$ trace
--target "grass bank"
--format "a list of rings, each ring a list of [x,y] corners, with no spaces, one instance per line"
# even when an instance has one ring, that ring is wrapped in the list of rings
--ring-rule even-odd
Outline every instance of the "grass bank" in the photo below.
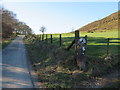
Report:
[[[118,59],[119,55],[118,54],[106,57],[103,57],[87,56],[87,60],[86,64],[87,72],[80,71],[77,66],[76,64],[75,57],[75,53],[72,51],[66,51],[62,48],[52,44],[48,44],[47,42],[41,41],[30,36],[28,36],[25,40],[26,45],[30,59],[38,76],[39,84],[40,82],[41,87],[46,88],[68,88],[91,87],[93,87],[87,84],[88,83],[90,83],[91,79],[95,77],[100,77],[111,72],[111,70],[116,69],[118,69],[120,65],[120,61]],[[88,82],[86,83],[86,84],[83,82]]]
[[[2,42],[2,49],[3,49],[8,46],[11,42],[12,40],[9,38],[5,39],[3,39]]]
[[[2,43],[0,43],[0,44],[2,48],[0,49],[3,49],[9,45],[12,41],[13,40],[18,36],[14,35],[9,38],[2,38]]]

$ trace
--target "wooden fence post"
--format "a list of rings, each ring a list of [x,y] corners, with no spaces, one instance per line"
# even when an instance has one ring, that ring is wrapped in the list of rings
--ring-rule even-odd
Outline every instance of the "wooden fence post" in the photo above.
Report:
[[[44,34],[42,34],[42,42],[44,39]]]
[[[80,67],[80,51],[78,47],[77,49],[78,44],[77,46],[79,38],[79,31],[77,31],[79,30],[75,31],[75,48],[76,56],[77,66]]]
[[[53,43],[52,38],[52,33],[51,36],[51,45]]]
[[[76,52],[76,58],[77,64],[80,70],[86,71],[85,65],[86,61],[86,57],[85,53],[86,49],[86,42],[87,36],[83,37],[85,38],[80,38],[79,40],[79,31],[75,31],[75,38]]]
[[[41,40],[41,33],[40,35],[40,42]]]
[[[110,39],[108,37],[107,42],[107,56],[109,53],[109,41]]]
[[[75,38],[70,45],[65,49],[68,50],[74,45],[75,41]]]
[[[77,45],[79,38],[79,30],[78,30],[76,31],[75,32],[75,49],[77,49]]]
[[[86,34],[85,36],[86,44],[87,46],[87,38],[88,38]]]
[[[60,47],[62,44],[61,33],[60,36]]]
[[[46,42],[47,40],[47,33],[46,35]]]

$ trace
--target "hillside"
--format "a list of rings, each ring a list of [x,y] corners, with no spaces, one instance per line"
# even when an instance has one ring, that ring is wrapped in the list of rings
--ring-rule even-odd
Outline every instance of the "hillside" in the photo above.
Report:
[[[103,31],[109,30],[118,29],[118,12],[116,12],[100,20],[96,21],[95,21],[84,26],[78,29],[80,31],[92,32],[96,31],[100,30],[98,31],[102,31],[105,30]],[[120,12],[119,11],[119,13],[120,13]],[[119,18],[120,20],[120,17]]]

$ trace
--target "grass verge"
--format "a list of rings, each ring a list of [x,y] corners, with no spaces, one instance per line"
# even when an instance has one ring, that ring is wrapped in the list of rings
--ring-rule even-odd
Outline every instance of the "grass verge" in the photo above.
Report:
[[[76,65],[75,56],[74,58],[75,54],[73,51],[66,51],[62,48],[54,45],[49,44],[43,41],[43,42],[29,36],[29,37],[26,38],[25,41],[29,56],[35,69],[38,76],[39,84],[40,82],[41,87],[46,88],[68,88],[85,87],[89,87],[86,83],[86,85],[82,82],[87,81],[88,81],[92,79],[94,77],[99,77],[103,75],[107,74],[111,72],[111,70],[119,68],[120,64],[120,62],[118,59],[119,55],[110,56],[104,57],[98,58],[100,57],[95,57],[91,56],[87,57],[86,68],[87,68],[87,72],[79,71]]]
[[[13,40],[16,38],[16,35],[14,35],[9,38],[4,38],[6,39],[2,38],[2,43],[0,43],[0,45],[3,47],[0,49],[3,49],[9,45],[12,41]]]

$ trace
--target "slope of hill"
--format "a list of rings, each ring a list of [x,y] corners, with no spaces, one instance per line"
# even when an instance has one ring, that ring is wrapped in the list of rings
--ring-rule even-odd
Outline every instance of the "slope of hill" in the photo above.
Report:
[[[119,15],[118,14],[118,12],[116,12],[100,20],[96,21],[95,21],[84,26],[78,29],[80,31],[92,32],[96,31],[100,30],[98,31],[102,31],[105,30],[103,31],[109,30],[118,29],[118,16],[119,16],[119,18],[120,20],[120,15]],[[120,10],[119,13],[119,14],[120,14]]]

